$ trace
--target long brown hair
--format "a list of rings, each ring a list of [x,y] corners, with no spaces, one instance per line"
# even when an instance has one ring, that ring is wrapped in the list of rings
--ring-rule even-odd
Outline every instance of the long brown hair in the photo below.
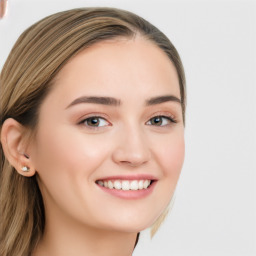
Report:
[[[118,9],[98,7],[100,8],[84,8],[69,10],[51,15],[36,23],[23,32],[15,44],[6,61],[0,76],[0,101],[1,105],[0,112],[0,132],[4,121],[8,118],[12,118],[32,131],[36,131],[40,105],[50,90],[56,75],[68,60],[84,49],[98,42],[118,37],[130,38],[139,35],[152,42],[165,52],[176,68],[179,79],[180,92],[183,115],[183,119],[185,123],[185,111],[186,101],[185,78],[182,64],[178,52],[166,36],[146,20],[130,12]],[[0,219],[1,223],[0,234],[0,256],[29,256],[44,233],[44,207],[42,197],[37,182],[36,176],[29,178],[19,175],[6,159],[1,145],[0,150]]]

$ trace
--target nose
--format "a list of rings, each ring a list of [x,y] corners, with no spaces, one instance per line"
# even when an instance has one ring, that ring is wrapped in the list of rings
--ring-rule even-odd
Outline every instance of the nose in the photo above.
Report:
[[[130,129],[126,129],[117,137],[119,138],[117,142],[116,147],[113,152],[112,157],[113,160],[116,164],[121,165],[126,165],[132,167],[136,167],[142,165],[146,163],[150,160],[151,156],[150,148],[149,148],[145,134],[141,130],[132,128]]]

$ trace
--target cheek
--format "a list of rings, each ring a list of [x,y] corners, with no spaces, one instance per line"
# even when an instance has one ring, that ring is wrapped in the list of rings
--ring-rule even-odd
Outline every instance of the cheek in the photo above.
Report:
[[[166,140],[162,142],[156,150],[157,150],[157,155],[158,163],[161,167],[163,176],[172,180],[172,182],[176,182],[180,174],[184,160],[185,152],[185,148],[184,137],[182,134],[177,136],[173,136],[170,140]]]
[[[161,210],[163,211],[170,201],[172,197],[176,187],[183,165],[185,152],[184,135],[180,134],[181,135],[173,136],[169,140],[167,139],[161,143],[157,149],[157,156],[156,158],[160,167],[162,171],[161,173],[161,177],[159,181],[159,194],[156,203],[161,204]],[[161,200],[158,199],[161,198]]]
[[[107,156],[108,152],[108,147],[102,144],[102,139],[99,137],[91,136],[86,136],[75,129],[71,129],[64,126],[57,129],[46,129],[38,136],[35,159],[36,159],[36,169],[44,184],[50,188],[54,188],[57,184],[59,190],[66,190],[67,187],[73,187],[76,189],[78,183],[82,182],[91,181],[93,178],[94,171],[100,166]]]
[[[185,149],[184,140],[184,134],[181,132],[172,134],[165,136],[154,138],[154,146],[152,151],[155,164],[155,168],[159,170],[159,179],[155,188],[155,194],[153,195],[150,207],[155,206],[150,212],[151,219],[150,220],[149,225],[152,225],[167,207],[174,193],[181,171],[184,160]]]
[[[88,164],[96,164],[96,159],[100,162],[102,154],[102,158],[106,150],[107,153],[107,148],[105,149],[102,144],[101,147],[96,146],[98,145],[96,137],[91,139],[78,132],[74,130],[63,127],[64,128],[59,127],[56,131],[52,129],[48,129],[52,132],[47,132],[47,129],[43,132],[39,133],[38,142],[36,148],[36,155],[37,163],[46,164],[52,166],[65,166],[65,169],[69,169],[70,166],[74,169],[79,166],[88,166]]]
[[[45,129],[38,134],[35,155],[36,168],[40,179],[40,187],[45,203],[48,207],[48,209],[55,209],[56,205],[64,212],[69,212],[72,216],[73,214],[80,219],[84,219],[79,214],[86,211],[88,216],[92,216],[88,207],[88,205],[93,205],[90,195],[90,191],[93,191],[95,184],[91,181],[94,179],[95,173],[104,161],[107,156],[109,149],[109,147],[101,142],[102,140],[101,136],[87,136],[73,128],[62,126],[64,127],[59,126],[58,129]]]

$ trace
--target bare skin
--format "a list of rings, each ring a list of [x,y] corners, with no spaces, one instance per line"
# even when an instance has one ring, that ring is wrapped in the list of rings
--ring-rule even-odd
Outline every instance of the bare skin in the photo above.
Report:
[[[1,19],[5,16],[7,9],[7,0],[0,0],[0,19]]]
[[[45,206],[46,221],[45,234],[32,256],[68,256],[72,255],[103,256],[131,256],[133,250],[137,232],[151,226],[167,206],[174,192],[181,170],[184,158],[184,131],[178,77],[174,66],[163,51],[144,38],[138,37],[134,39],[120,39],[99,43],[81,52],[67,63],[57,76],[52,90],[43,102],[39,114],[39,123],[35,140],[30,142],[26,152],[29,157],[27,163],[33,171],[28,176],[36,173]],[[135,197],[125,198],[105,191],[97,182],[113,176],[125,179],[137,180],[151,176],[154,186],[149,193],[142,197],[135,191]],[[8,130],[6,122],[4,131],[14,129],[15,123],[10,121]],[[11,141],[11,134],[7,139]]]

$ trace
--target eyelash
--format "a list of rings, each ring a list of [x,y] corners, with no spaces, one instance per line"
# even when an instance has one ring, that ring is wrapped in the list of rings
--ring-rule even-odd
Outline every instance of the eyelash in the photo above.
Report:
[[[174,117],[163,115],[157,115],[149,119],[149,121],[147,121],[147,123],[151,121],[156,118],[161,118],[163,123],[163,119],[167,119],[170,123],[166,125],[160,125],[160,127],[163,127],[171,125],[173,123],[177,123],[177,122]],[[157,126],[159,125],[154,125]]]
[[[83,125],[90,120],[97,119],[101,119],[108,123],[109,123],[106,119],[100,116],[94,115],[96,116],[92,116],[85,118],[87,119],[84,119],[80,122],[78,123],[81,125]],[[91,129],[98,129],[102,126],[89,126],[88,124],[85,126]]]
[[[164,127],[169,126],[175,123],[177,123],[177,120],[172,116],[163,115],[159,114],[160,115],[156,115],[149,119],[150,120],[146,122],[146,124],[156,118],[161,118],[163,123],[163,119],[167,119],[170,123],[165,125],[153,125],[151,126]],[[99,129],[101,127],[105,127],[105,125],[103,126],[92,126],[88,125],[88,121],[95,119],[101,119],[108,123],[109,123],[104,117],[96,115],[94,115],[86,118],[79,122],[79,125],[83,125],[87,122],[86,128],[87,127],[91,129]],[[108,126],[107,124],[106,126]]]

